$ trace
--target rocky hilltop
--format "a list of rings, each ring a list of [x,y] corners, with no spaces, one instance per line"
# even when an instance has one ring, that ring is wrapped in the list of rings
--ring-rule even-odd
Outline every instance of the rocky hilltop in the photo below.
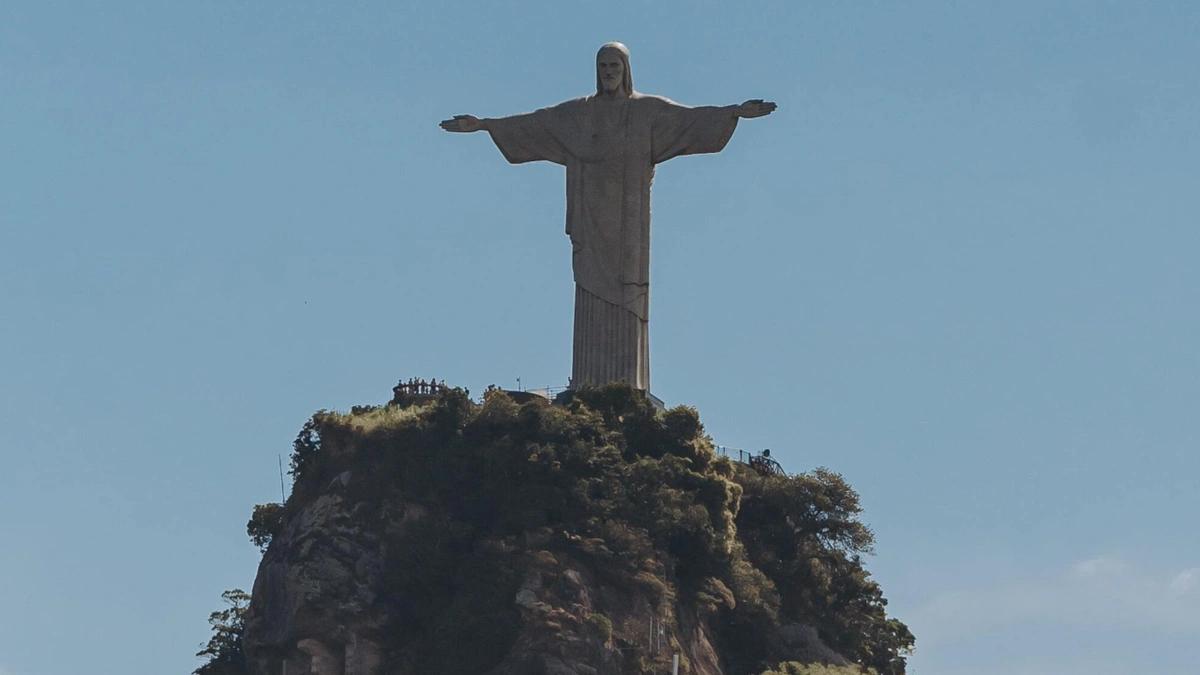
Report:
[[[475,404],[463,390],[443,388],[416,395],[400,388],[387,406],[356,407],[349,413],[317,412],[294,443],[292,495],[285,505],[258,506],[248,529],[265,550],[244,621],[245,668],[257,675],[351,675],[452,674],[533,675],[669,673],[676,653],[682,674],[709,675],[776,673],[902,673],[913,638],[902,622],[886,617],[884,597],[860,564],[873,539],[860,520],[857,495],[837,474],[822,470],[796,475],[775,474],[716,455],[694,409],[681,406],[661,413],[637,391],[616,386],[567,394],[553,405],[541,398],[519,403],[497,390]]]

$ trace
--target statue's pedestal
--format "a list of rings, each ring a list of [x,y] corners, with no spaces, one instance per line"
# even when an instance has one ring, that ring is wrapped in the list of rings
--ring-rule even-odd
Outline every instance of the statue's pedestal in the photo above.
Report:
[[[549,403],[552,401],[552,397],[548,396],[544,390],[536,390],[526,391],[510,390],[504,389],[503,392],[517,404],[523,404],[532,401],[543,401]]]
[[[520,404],[536,398],[540,398],[554,402],[558,401],[560,397],[568,395],[571,390],[569,388],[563,390],[556,395],[550,390],[546,389],[538,389],[526,391],[503,390],[516,402]],[[666,409],[665,403],[659,398],[646,390],[645,394],[657,412],[664,412]]]
[[[657,411],[661,412],[665,411],[665,403],[659,398],[648,391],[647,390],[646,395]]]

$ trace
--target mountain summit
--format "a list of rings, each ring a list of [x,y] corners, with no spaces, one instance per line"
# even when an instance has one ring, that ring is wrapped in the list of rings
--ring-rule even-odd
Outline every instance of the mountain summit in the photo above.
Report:
[[[621,385],[567,392],[554,403],[537,398],[519,404],[503,391],[491,390],[477,404],[461,389],[433,387],[418,395],[400,386],[389,404],[315,414],[298,435],[292,460],[293,492],[286,504],[257,506],[248,530],[265,551],[244,618],[244,668],[255,675],[354,675],[449,674],[532,675],[668,673],[677,657],[681,674],[710,675],[777,673],[902,673],[914,638],[902,622],[886,617],[883,594],[861,565],[874,540],[859,519],[858,495],[838,475],[823,469],[791,476],[719,457],[692,407],[658,411],[641,392]]]

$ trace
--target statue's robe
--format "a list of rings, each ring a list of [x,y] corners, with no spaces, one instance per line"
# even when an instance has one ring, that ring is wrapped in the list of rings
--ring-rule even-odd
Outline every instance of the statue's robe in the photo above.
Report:
[[[488,120],[489,135],[511,164],[542,160],[565,165],[567,193],[566,230],[573,247],[573,269],[576,286],[572,386],[624,382],[643,390],[649,389],[648,309],[649,293],[650,189],[656,164],[680,155],[720,152],[736,129],[737,117],[730,107],[687,107],[658,96],[638,94],[611,99],[595,96],[576,99],[530,113]]]

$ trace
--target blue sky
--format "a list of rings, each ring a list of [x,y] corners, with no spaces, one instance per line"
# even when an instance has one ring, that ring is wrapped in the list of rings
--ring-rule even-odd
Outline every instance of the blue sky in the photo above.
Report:
[[[919,640],[911,671],[923,675],[1194,674],[1200,595],[1200,453],[1199,213],[1200,8],[1189,2],[927,3],[471,3],[7,2],[0,6],[0,608],[0,675],[71,675],[96,668],[131,675],[190,671],[223,588],[251,586],[258,555],[242,530],[253,504],[278,498],[277,460],[312,410],[383,401],[398,378],[435,376],[465,387],[562,385],[569,373],[572,281],[559,166],[506,164],[485,135],[445,135],[435,124],[450,114],[507,115],[589,93],[595,47],[615,38],[631,47],[635,87],[691,104],[730,104],[761,96],[780,103],[776,115],[743,122],[724,153],[669,161],[655,178],[651,330],[653,391],[669,403],[695,404],[719,444],[771,450],[792,471],[828,465],[858,487],[879,544],[869,566]]]

